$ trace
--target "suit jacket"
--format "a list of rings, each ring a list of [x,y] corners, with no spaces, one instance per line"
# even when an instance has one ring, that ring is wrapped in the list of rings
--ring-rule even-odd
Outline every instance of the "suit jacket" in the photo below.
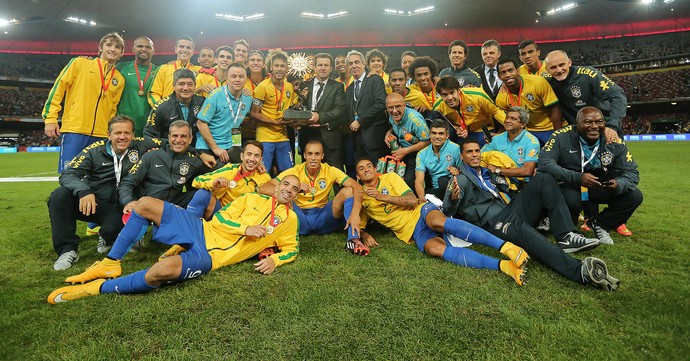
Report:
[[[330,78],[326,84],[320,99],[316,105],[315,112],[319,114],[319,122],[322,126],[318,128],[314,128],[315,131],[320,131],[322,141],[329,146],[327,148],[335,149],[341,147],[341,137],[340,128],[345,124],[349,124],[348,119],[348,114],[345,96],[345,92],[343,89],[342,84]],[[305,100],[304,105],[308,110],[312,110],[312,95],[318,90],[316,86],[317,79],[313,78],[307,82],[307,86],[309,93]]]
[[[387,117],[385,111],[386,94],[384,82],[379,75],[374,74],[370,76],[365,76],[360,87],[360,96],[357,102],[354,98],[354,90],[357,78],[349,85],[346,91],[346,95],[347,103],[350,115],[350,122],[354,120],[356,115],[361,127],[359,132],[364,143],[364,150],[367,155],[372,155],[375,153],[387,153],[388,149],[384,142],[384,138],[389,126]]]
[[[485,69],[486,68],[485,63],[475,68],[475,72],[479,73],[482,85],[483,90],[488,94],[494,103],[495,101],[501,87],[497,85],[494,91],[491,90],[488,80],[486,76]],[[495,74],[497,83],[501,80],[498,79],[498,69]]]

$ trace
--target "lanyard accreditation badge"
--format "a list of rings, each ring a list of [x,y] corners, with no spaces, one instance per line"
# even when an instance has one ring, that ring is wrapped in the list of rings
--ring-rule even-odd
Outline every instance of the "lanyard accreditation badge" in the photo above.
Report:
[[[241,129],[238,127],[237,122],[242,111],[244,105],[241,99],[237,102],[237,111],[234,112],[231,99],[226,86],[226,87],[223,87],[224,92],[229,108],[230,112],[233,117],[233,125],[231,131],[232,140],[233,146],[239,146],[242,144],[241,133]]]
[[[598,143],[593,150],[591,155],[588,160],[587,158],[585,161],[585,155],[583,146],[581,144],[581,170],[584,174],[584,170],[587,164],[589,164],[596,156],[599,147]],[[581,185],[581,201],[589,201],[588,188]]]

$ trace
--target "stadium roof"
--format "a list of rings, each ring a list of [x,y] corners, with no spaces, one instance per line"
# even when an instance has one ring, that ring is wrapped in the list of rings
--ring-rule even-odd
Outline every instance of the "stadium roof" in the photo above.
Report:
[[[244,38],[263,47],[306,47],[361,46],[387,44],[414,45],[445,45],[457,37],[475,44],[491,38],[507,43],[514,43],[527,37],[542,41],[561,41],[647,34],[690,30],[690,1],[653,0],[651,4],[642,4],[642,0],[591,0],[587,1],[505,0],[358,0],[336,1],[317,0],[289,1],[268,0],[256,1],[216,0],[120,0],[108,2],[88,0],[4,0],[0,6],[0,16],[6,21],[0,29],[0,51],[40,51],[77,52],[85,49],[92,50],[93,42],[109,31],[120,31],[128,41],[141,34],[166,44],[180,34],[192,35],[198,44],[224,44],[230,39]],[[548,16],[549,11],[573,2],[578,6]],[[158,51],[172,51],[172,47],[164,49],[157,45]],[[302,12],[311,13],[312,17],[303,17]],[[227,15],[224,20],[216,15]]]

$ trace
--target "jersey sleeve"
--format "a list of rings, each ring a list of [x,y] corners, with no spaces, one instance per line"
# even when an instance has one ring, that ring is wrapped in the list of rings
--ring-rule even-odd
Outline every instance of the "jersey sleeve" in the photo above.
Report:
[[[412,191],[411,190],[401,177],[396,173],[386,173],[390,175],[388,177],[392,190],[393,190],[392,195],[402,196]]]
[[[159,101],[159,102],[154,105],[150,112],[145,125],[143,131],[144,136],[152,138],[161,138],[161,134],[160,123],[158,118],[161,117],[161,110],[159,110],[159,106],[163,103]]]
[[[412,118],[414,126],[414,132],[420,141],[429,141],[430,137],[429,136],[430,131],[428,126],[426,122],[420,114],[412,114]]]
[[[547,80],[542,77],[535,77],[535,81],[537,81],[537,86],[542,99],[543,104],[546,108],[554,105],[559,101],[555,93],[552,88],[549,84]]]
[[[341,170],[332,166],[330,166],[329,172],[331,180],[335,183],[336,183],[342,186],[343,184],[349,177]]]
[[[276,240],[276,245],[279,249],[279,252],[270,256],[274,260],[276,267],[293,261],[297,258],[299,251],[299,236],[298,232],[299,228],[299,222],[296,215],[293,212],[289,218],[289,221],[279,226],[278,225],[277,231],[281,231]]]
[[[70,190],[73,195],[80,198],[93,193],[93,191],[90,187],[87,182],[83,182],[82,179],[89,174],[93,167],[93,153],[87,147],[75,156],[75,158],[71,160],[66,168],[59,177],[59,184],[64,187]]]
[[[506,115],[504,111],[494,104],[491,100],[482,98],[483,100],[483,107],[493,118],[494,119],[498,121],[502,124],[504,123]]]
[[[210,190],[213,188],[212,185],[214,180],[223,177],[230,179],[234,178],[237,172],[238,166],[234,164],[228,164],[215,171],[197,176],[193,179],[192,187],[199,189],[205,189]]]
[[[215,214],[214,218],[218,220],[224,226],[224,230],[231,234],[240,235],[244,235],[248,225],[238,223],[232,220],[238,220],[245,207],[250,207],[247,205],[248,199],[247,195],[243,195],[229,203]],[[259,225],[259,220],[255,223]]]
[[[580,185],[581,183],[582,173],[563,168],[557,163],[560,156],[560,146],[558,140],[559,134],[554,133],[544,146],[542,149],[538,159],[538,170],[552,175],[557,181]]]
[[[263,82],[256,86],[254,90],[253,98],[253,105],[262,106],[266,99],[267,94],[267,90],[265,84]]]
[[[593,80],[593,87],[592,91],[597,94],[597,98],[610,103],[609,110],[609,114],[606,118],[606,126],[620,132],[622,128],[622,120],[626,114],[627,100],[622,89],[600,71],[597,71],[597,74]],[[597,104],[597,106],[602,107]]]
[[[538,139],[534,136],[528,132],[525,134],[525,138],[529,140],[529,144],[524,151],[524,162],[537,162],[540,150],[540,145]]]
[[[135,188],[141,184],[144,180],[148,171],[149,158],[150,159],[154,153],[148,152],[129,170],[128,174],[124,175],[118,188],[119,200],[121,205],[124,206],[129,203],[136,200],[134,193]]]
[[[416,156],[415,164],[415,170],[417,171],[426,172],[427,170],[426,164],[425,164],[423,156],[426,148],[418,152]]]
[[[215,100],[215,96],[211,95],[206,98],[202,106],[201,111],[199,111],[197,115],[197,119],[205,123],[209,123],[215,114],[217,110],[216,102]]]
[[[56,80],[48,96],[42,114],[42,116],[46,124],[57,124],[58,114],[62,108],[61,104],[64,98],[66,92],[70,87],[81,68],[82,60],[79,58],[73,58],[62,70]]]
[[[149,96],[147,99],[150,105],[153,107],[163,98],[168,95],[163,93],[165,88],[164,84],[166,80],[166,69],[168,65],[164,64],[159,67],[156,73],[149,92]]]

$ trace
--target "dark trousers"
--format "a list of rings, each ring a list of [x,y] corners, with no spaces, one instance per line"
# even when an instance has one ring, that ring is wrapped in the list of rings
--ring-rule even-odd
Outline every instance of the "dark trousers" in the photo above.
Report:
[[[385,127],[379,127],[371,126],[368,128],[361,129],[356,133],[354,134],[355,138],[355,145],[354,149],[355,153],[355,160],[366,156],[375,166],[379,158],[380,158],[390,154],[390,149],[385,145],[384,140],[385,134],[387,130]],[[372,140],[368,142],[365,140]]]
[[[72,250],[77,251],[78,247],[79,238],[76,233],[76,220],[94,222],[101,225],[99,234],[109,245],[113,244],[120,231],[123,227],[122,219],[122,208],[116,203],[110,202],[100,199],[96,199],[97,206],[94,214],[87,216],[78,211],[79,201],[79,197],[73,195],[69,189],[61,186],[52,192],[48,201],[48,206],[52,232],[52,239],[55,252],[59,255]]]
[[[613,191],[604,189],[588,189],[589,201],[585,202],[581,201],[581,195],[580,186],[569,184],[562,184],[560,188],[573,220],[576,220],[580,212],[584,208],[598,209],[598,204],[607,204],[606,208],[598,214],[587,214],[595,219],[597,224],[605,230],[609,231],[627,222],[630,217],[643,201],[643,196],[640,190],[636,188],[621,194],[617,194]]]
[[[516,195],[511,201],[491,222],[487,230],[498,237],[511,242],[523,248],[534,259],[549,267],[570,280],[582,283],[581,273],[581,262],[565,253],[556,245],[535,229],[544,214],[549,215],[552,233],[558,238],[575,229],[564,200],[558,191],[558,185],[553,177],[544,173],[538,173],[521,192]]]
[[[438,188],[432,188],[430,187],[425,189],[425,194],[433,194],[441,200],[443,200],[450,180],[450,176],[443,176],[438,179]],[[427,185],[432,185],[431,178],[426,173],[425,177],[427,178],[425,181]]]
[[[354,147],[354,134],[348,131],[342,134],[342,141],[343,159],[346,173],[350,178],[357,179],[356,174],[355,165],[356,161]]]
[[[408,187],[413,190],[415,189],[414,183],[415,179],[415,174],[416,160],[417,152],[407,155],[403,160],[406,166],[406,169],[403,178]]]

